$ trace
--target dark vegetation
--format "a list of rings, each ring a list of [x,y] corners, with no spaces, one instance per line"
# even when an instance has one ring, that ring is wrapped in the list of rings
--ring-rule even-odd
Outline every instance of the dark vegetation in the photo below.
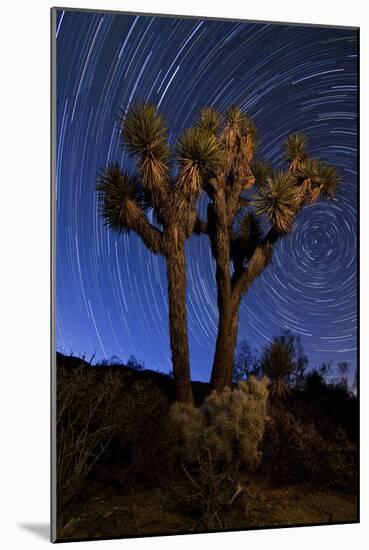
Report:
[[[192,382],[195,405],[177,403],[175,385],[170,375],[148,370],[132,357],[126,366],[114,360],[94,366],[80,358],[57,354],[58,414],[58,538],[64,540],[99,537],[188,532],[308,523],[324,523],[356,520],[358,429],[358,405],[356,395],[349,390],[345,380],[330,381],[327,365],[315,371],[310,369],[298,339],[287,333],[276,339],[258,356],[244,344],[236,358],[233,388],[212,394],[209,383]]]

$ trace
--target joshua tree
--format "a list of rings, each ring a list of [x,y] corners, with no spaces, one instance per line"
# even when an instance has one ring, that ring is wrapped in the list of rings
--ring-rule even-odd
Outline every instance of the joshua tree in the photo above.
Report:
[[[121,113],[118,118],[120,134],[123,143],[134,157],[136,162],[136,169],[133,174],[121,169],[117,163],[110,163],[98,178],[97,191],[99,196],[102,216],[109,227],[118,232],[133,231],[137,233],[149,249],[155,254],[163,255],[167,264],[170,341],[171,347],[174,379],[177,399],[182,402],[193,402],[190,378],[186,307],[186,284],[185,241],[192,233],[199,222],[196,218],[196,200],[202,189],[203,183],[215,167],[217,159],[215,139],[196,129],[188,130],[178,141],[175,155],[176,169],[172,170],[165,121],[153,105],[134,105],[127,113]],[[149,210],[153,211],[155,222],[151,223],[147,215]]]
[[[301,134],[290,135],[285,144],[285,158],[287,166],[285,171],[277,171],[254,157],[257,144],[256,129],[251,119],[236,107],[230,107],[224,116],[209,108],[203,110],[191,135],[191,148],[195,149],[197,140],[203,140],[205,135],[214,140],[212,152],[218,156],[217,162],[213,162],[206,181],[203,186],[210,200],[207,210],[207,221],[198,220],[195,229],[197,233],[208,233],[216,266],[217,297],[219,314],[218,331],[211,380],[213,389],[220,391],[231,384],[238,325],[239,308],[243,297],[270,262],[276,242],[292,230],[294,220],[303,206],[314,203],[320,198],[333,198],[339,177],[333,167],[309,157],[307,151],[307,138]],[[263,222],[267,222],[267,229],[262,231]],[[249,192],[255,185],[256,193]]]
[[[103,216],[109,226],[119,232],[133,230],[139,235],[150,250],[165,257],[167,264],[170,336],[174,376],[177,396],[180,401],[192,401],[190,378],[186,310],[185,240],[193,233],[208,235],[216,265],[217,298],[219,315],[216,345],[211,380],[212,388],[220,391],[231,384],[238,327],[239,308],[243,298],[255,280],[270,263],[275,243],[292,230],[294,219],[305,205],[315,203],[320,197],[333,198],[339,177],[333,167],[309,157],[307,150],[307,138],[301,134],[290,135],[285,144],[286,171],[276,171],[262,161],[253,159],[257,144],[257,132],[252,120],[237,107],[232,106],[222,115],[210,108],[203,109],[194,127],[186,131],[178,142],[176,150],[177,170],[170,170],[170,154],[164,120],[152,105],[142,105],[131,108],[126,116],[120,115],[119,120],[122,139],[136,159],[136,171],[133,175],[121,170],[117,163],[110,164],[100,176],[97,188],[100,196]],[[208,195],[207,220],[200,219],[196,212],[196,200],[203,190]],[[149,223],[147,210],[153,210],[157,224]],[[267,229],[262,229],[263,221],[267,222]],[[250,193],[255,185],[256,193]]]

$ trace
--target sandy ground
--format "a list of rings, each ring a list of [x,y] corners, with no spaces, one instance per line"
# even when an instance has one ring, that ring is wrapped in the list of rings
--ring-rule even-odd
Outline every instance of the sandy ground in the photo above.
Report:
[[[166,491],[162,489],[141,490],[130,493],[111,488],[101,488],[96,497],[86,499],[69,507],[63,528],[59,534],[59,539],[64,540],[117,537],[207,531],[196,519],[179,512]],[[222,517],[222,525],[224,529],[248,529],[264,527],[345,522],[357,522],[357,498],[353,495],[346,495],[331,491],[299,486],[277,487],[265,482],[249,481]]]

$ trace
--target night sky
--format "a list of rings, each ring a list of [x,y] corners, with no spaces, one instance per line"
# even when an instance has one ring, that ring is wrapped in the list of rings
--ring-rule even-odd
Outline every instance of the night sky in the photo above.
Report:
[[[240,312],[239,341],[245,340],[254,348],[260,348],[285,328],[300,335],[311,366],[317,366],[324,361],[349,362],[353,373],[356,367],[357,345],[356,266],[357,150],[357,34],[355,30],[314,27],[67,11],[58,11],[56,36],[57,50],[57,348],[65,353],[86,354],[87,360],[96,351],[96,360],[117,356],[125,361],[132,353],[149,368],[169,371],[171,367],[168,328],[168,311],[165,264],[163,258],[150,253],[135,234],[117,235],[105,227],[99,216],[95,188],[97,173],[110,161],[118,160],[124,168],[133,166],[117,137],[115,117],[120,107],[126,108],[136,100],[154,102],[166,117],[172,145],[184,129],[192,125],[202,106],[209,105],[223,111],[231,104],[236,103],[254,119],[260,134],[259,156],[283,168],[282,143],[289,134],[298,131],[310,135],[310,154],[336,166],[342,179],[337,199],[305,208],[299,215],[292,233],[277,244],[272,264],[255,283],[243,301]],[[194,236],[187,244],[188,314],[192,379],[208,380],[210,374],[217,326],[216,291],[213,262],[207,237]]]

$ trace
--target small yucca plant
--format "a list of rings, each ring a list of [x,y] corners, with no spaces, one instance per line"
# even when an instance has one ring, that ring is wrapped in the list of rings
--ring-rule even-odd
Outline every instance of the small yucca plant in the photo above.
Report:
[[[281,339],[275,339],[265,350],[261,362],[262,368],[271,381],[270,383],[269,392],[271,399],[276,401],[280,401],[284,399],[288,396],[290,389],[285,380],[292,370],[294,366],[293,359],[293,351],[291,346],[285,341]]]

